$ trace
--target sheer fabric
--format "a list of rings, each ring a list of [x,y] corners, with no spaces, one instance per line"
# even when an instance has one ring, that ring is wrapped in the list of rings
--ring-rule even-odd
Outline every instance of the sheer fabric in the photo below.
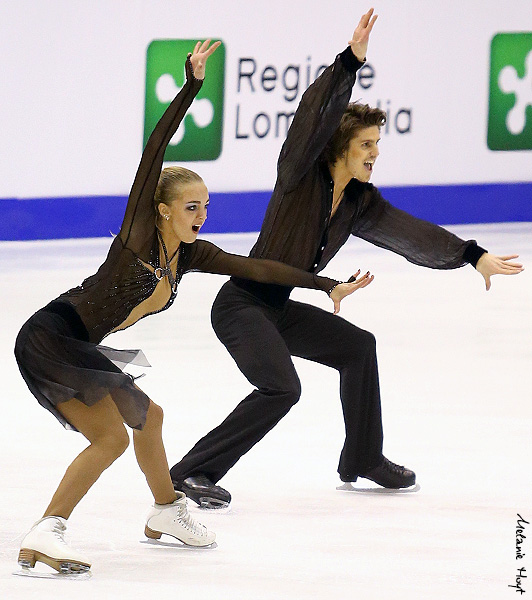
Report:
[[[117,367],[139,358],[139,351],[123,351],[97,346],[107,334],[132,325],[141,318],[168,308],[174,301],[178,289],[172,289],[167,277],[159,278],[161,263],[153,199],[163,162],[164,152],[203,82],[194,78],[191,63],[187,60],[185,85],[172,102],[157,125],[147,143],[132,187],[120,232],[113,241],[105,261],[96,273],[39,311],[23,326],[16,342],[15,353],[21,372],[30,389],[40,403],[54,414],[64,425],[68,425],[56,408],[57,404],[75,398],[90,406],[109,393],[129,426],[141,429],[144,424],[149,403],[147,396],[135,386],[132,378]],[[177,284],[186,272],[197,271],[252,278],[258,281],[327,291],[337,282],[279,263],[254,259],[228,254],[209,242],[198,240],[191,244],[181,244],[176,262],[171,268]]]
[[[372,184],[352,179],[346,188],[343,200],[331,219],[333,183],[327,166],[320,157],[327,143],[337,128],[350,99],[357,71],[363,65],[347,47],[304,93],[289,130],[278,160],[278,177],[257,242],[251,251],[250,256],[278,260],[316,274],[325,267],[352,234],[401,255],[415,264],[438,269],[453,269],[470,262],[474,265],[484,250],[478,248],[474,240],[464,241],[439,226],[416,218],[392,206]],[[271,304],[281,305],[288,299],[291,289],[253,283],[235,279],[236,283]]]

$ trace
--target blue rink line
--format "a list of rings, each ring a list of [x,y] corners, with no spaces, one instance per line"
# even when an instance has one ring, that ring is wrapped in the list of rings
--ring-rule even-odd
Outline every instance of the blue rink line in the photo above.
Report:
[[[384,197],[394,205],[420,218],[439,224],[455,224],[532,221],[532,182],[520,183],[432,186],[384,187],[379,188]],[[22,240],[103,237],[119,231],[127,200],[126,196],[87,196],[25,199],[9,198],[0,200],[0,240]],[[271,192],[210,193],[209,219],[202,229],[202,233],[221,233],[252,232],[260,229],[264,214]]]

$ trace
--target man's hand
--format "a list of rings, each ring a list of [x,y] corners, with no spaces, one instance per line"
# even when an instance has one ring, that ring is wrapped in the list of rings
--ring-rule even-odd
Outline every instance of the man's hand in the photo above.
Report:
[[[495,274],[512,275],[518,274],[524,270],[523,264],[508,262],[508,261],[519,257],[518,255],[496,256],[486,252],[479,259],[476,266],[476,270],[480,272],[485,281],[487,292],[491,286],[490,277]]]
[[[340,304],[342,299],[356,291],[356,290],[364,288],[372,282],[375,277],[368,272],[363,277],[357,278],[360,273],[359,269],[356,274],[351,277],[346,283],[341,283],[337,285],[330,294],[330,297],[334,304],[334,314],[338,314],[340,310]]]
[[[190,57],[194,76],[197,79],[204,79],[205,75],[205,65],[209,56],[221,45],[220,41],[215,42],[209,47],[211,40],[209,39],[202,43],[198,41]]]
[[[371,8],[368,12],[361,17],[360,21],[353,34],[352,40],[348,42],[349,45],[353,53],[360,62],[365,61],[369,38],[371,32],[374,24],[377,19],[378,15],[372,16],[375,9]]]

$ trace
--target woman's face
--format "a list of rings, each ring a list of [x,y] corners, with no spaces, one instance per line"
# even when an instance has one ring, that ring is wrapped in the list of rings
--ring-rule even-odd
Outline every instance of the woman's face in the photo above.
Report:
[[[175,200],[168,205],[159,204],[159,210],[161,213],[165,227],[170,229],[177,238],[179,242],[191,243],[195,241],[200,230],[207,217],[207,209],[209,202],[209,196],[207,188],[203,182],[195,182],[187,185],[181,189],[181,193],[176,195]],[[169,215],[169,219],[165,218]]]

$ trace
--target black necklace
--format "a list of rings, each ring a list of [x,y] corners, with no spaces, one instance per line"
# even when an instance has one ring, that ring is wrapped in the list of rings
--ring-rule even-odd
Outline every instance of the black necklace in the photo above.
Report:
[[[173,295],[177,294],[178,283],[171,270],[170,265],[171,260],[179,253],[180,248],[179,245],[175,252],[169,260],[167,249],[161,236],[159,231],[156,231],[161,244],[163,250],[165,261],[165,266],[163,267],[159,266],[154,270],[154,274],[157,280],[161,280],[166,276],[168,278],[171,289]],[[177,265],[176,267],[176,276],[177,274]],[[179,263],[179,255],[177,261]]]

